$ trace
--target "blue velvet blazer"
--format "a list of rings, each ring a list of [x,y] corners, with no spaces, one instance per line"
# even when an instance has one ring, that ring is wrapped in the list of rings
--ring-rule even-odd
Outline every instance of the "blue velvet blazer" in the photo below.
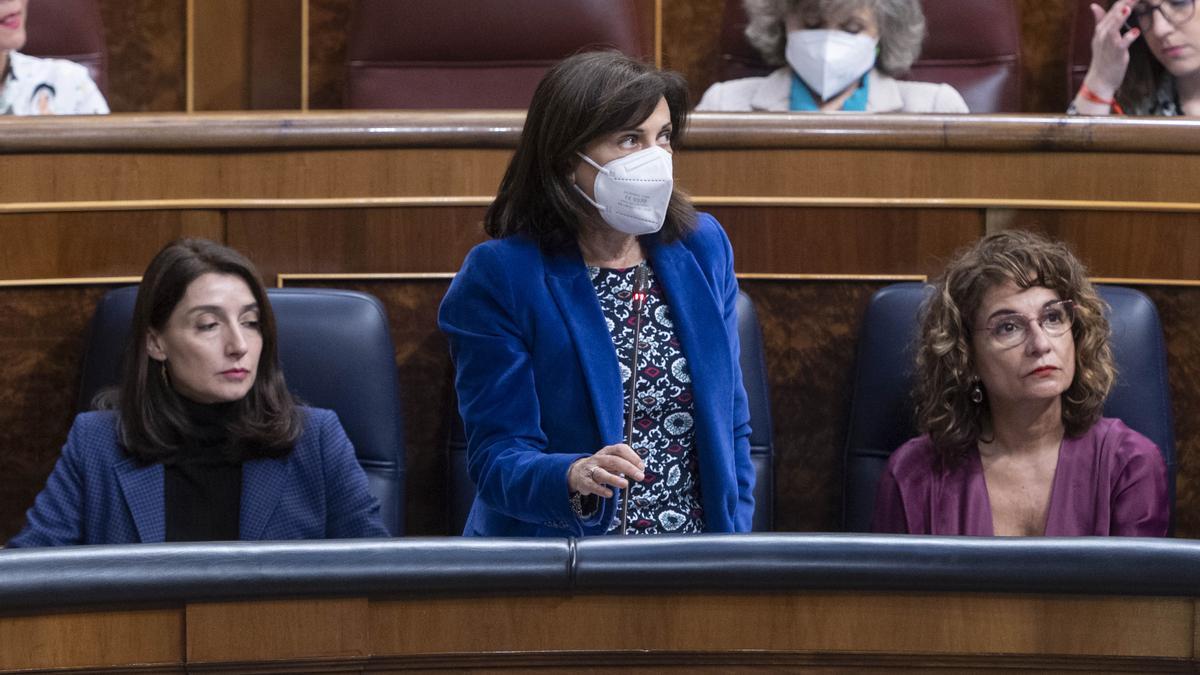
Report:
[[[567,473],[571,463],[610,444],[623,442],[624,393],[616,353],[594,289],[579,252],[546,256],[532,240],[516,236],[482,243],[470,252],[441,305],[438,324],[448,337],[457,372],[456,387],[468,443],[468,470],[478,490],[463,534],[518,536],[578,536],[604,533],[618,509],[620,490],[587,520],[576,517],[569,504]],[[654,235],[642,240],[648,259],[663,286],[683,350],[689,361],[696,409],[696,438],[706,530],[716,532],[749,532],[752,520],[754,475],[749,452],[749,411],[739,366],[735,303],[738,290],[730,244],[717,220],[701,213],[695,230],[681,240],[665,245]]]
[[[82,413],[76,417],[58,463],[27,514],[27,524],[7,545],[11,547],[162,542],[165,538],[164,470],[162,463],[143,463],[127,454],[119,442],[117,413],[111,411]],[[291,452],[284,457],[247,460],[243,464],[239,528],[241,540],[271,540],[376,537],[389,536],[379,517],[379,504],[367,489],[367,477],[357,462],[352,446],[333,411],[303,407],[304,431]]]

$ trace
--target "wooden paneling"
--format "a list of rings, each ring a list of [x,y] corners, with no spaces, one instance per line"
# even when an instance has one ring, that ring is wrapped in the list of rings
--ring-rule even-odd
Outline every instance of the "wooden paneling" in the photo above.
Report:
[[[1160,213],[1131,211],[1107,212],[1027,210],[1015,212],[1010,222],[1013,227],[1038,230],[1055,239],[1066,241],[1087,265],[1092,275],[1106,277],[1134,277],[1172,279],[1200,279],[1200,213]]]
[[[20,530],[23,517],[56,461],[74,415],[86,327],[97,301],[112,286],[92,284],[88,285],[35,288],[0,288],[0,384],[0,448],[5,449],[0,454],[0,540],[6,540]]]
[[[250,77],[249,58],[249,0],[189,0],[189,17],[192,40],[190,71],[193,92],[190,111],[244,110],[249,108],[249,81]]]
[[[108,50],[108,89],[106,97],[113,112],[164,112],[185,110],[186,102],[185,74],[186,0],[101,0],[100,4]]]
[[[561,652],[735,652],[739,651],[836,652],[924,655],[948,654],[1003,655],[1026,654],[1190,659],[1192,655],[1192,601],[1184,599],[1033,598],[1029,597],[821,593],[778,593],[767,595],[703,594],[654,597],[651,604],[636,595],[584,595],[571,598],[487,598],[386,601],[372,603],[372,641],[380,654],[454,654],[545,651],[548,645]]]
[[[184,635],[183,612],[176,609],[127,609],[108,611],[32,615],[0,614],[0,671],[28,669],[129,667],[164,666],[154,672],[182,672]]]
[[[198,237],[221,241],[225,235],[220,213],[213,211],[116,211],[112,212],[80,212],[0,214],[0,240],[5,244],[0,249],[0,279],[36,279],[76,277],[139,276],[155,253],[168,242],[181,237]]]
[[[1066,0],[1058,2],[1046,2],[1039,0],[1017,0],[1020,12],[1022,45],[1022,97],[1023,109],[1028,112],[1064,112],[1068,104],[1067,87],[1067,61],[1069,46],[1067,37],[1070,33],[1073,6],[1079,3],[1075,0]]]
[[[186,655],[188,663],[268,661],[290,659],[335,658],[344,661],[369,655],[368,634],[368,601],[364,598],[280,600],[188,604],[186,611],[187,639]]]
[[[971,243],[984,233],[982,213],[978,210],[960,209],[906,209],[902,210],[827,208],[745,207],[715,206],[708,209],[726,228],[735,252],[737,269],[740,273],[813,274],[908,274],[931,275],[936,273],[955,250]]]
[[[720,79],[719,46],[725,0],[663,0],[663,67],[679,72],[687,78],[692,105],[697,104],[707,87]]]
[[[254,0],[249,5],[249,108],[256,110],[277,110],[300,109],[302,105],[302,78],[305,70],[302,66],[302,5],[309,0]]]
[[[254,260],[267,279],[273,279],[277,273],[455,273],[470,247],[486,239],[481,226],[485,207],[416,207],[412,208],[257,210],[232,211],[228,213],[228,243]]]
[[[937,593],[821,592],[746,593],[703,591],[684,594],[604,594],[434,597],[289,600],[272,599],[183,604],[184,609],[112,609],[75,613],[16,614],[0,617],[0,668],[38,671],[73,668],[111,672],[315,672],[470,669],[474,671],[540,669],[545,672],[659,672],[664,670],[726,672],[753,667],[821,672],[920,670],[959,672],[1034,670],[1041,672],[1193,672],[1197,662],[1194,598],[1090,597]]]
[[[349,31],[352,0],[308,0],[310,9],[309,52],[309,108],[314,109],[338,109],[343,107],[345,92],[346,39]]]

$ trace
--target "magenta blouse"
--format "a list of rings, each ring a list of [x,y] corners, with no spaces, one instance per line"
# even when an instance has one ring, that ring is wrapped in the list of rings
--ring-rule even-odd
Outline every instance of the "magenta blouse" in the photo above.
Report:
[[[1156,444],[1116,419],[1102,418],[1079,438],[1065,437],[1061,445],[1047,513],[1045,536],[1166,536],[1169,519],[1167,469]],[[972,450],[964,461],[951,470],[936,470],[932,443],[927,435],[910,440],[892,454],[878,486],[872,524],[874,532],[949,535],[993,535],[993,522],[982,464],[977,451]]]

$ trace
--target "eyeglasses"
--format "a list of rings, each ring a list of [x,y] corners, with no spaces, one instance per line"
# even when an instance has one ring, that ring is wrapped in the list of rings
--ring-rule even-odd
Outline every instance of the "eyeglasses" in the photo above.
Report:
[[[1129,20],[1130,25],[1136,24],[1144,32],[1150,30],[1153,24],[1153,15],[1156,10],[1172,25],[1179,26],[1191,19],[1195,11],[1195,0],[1160,0],[1156,3],[1144,0],[1133,7]]]
[[[1004,349],[1012,348],[1024,343],[1030,334],[1030,317],[1016,312],[992,317],[986,325],[986,332],[992,342],[998,347]],[[1045,306],[1035,320],[1048,337],[1060,337],[1072,328],[1074,317],[1074,303],[1070,300],[1061,300]]]

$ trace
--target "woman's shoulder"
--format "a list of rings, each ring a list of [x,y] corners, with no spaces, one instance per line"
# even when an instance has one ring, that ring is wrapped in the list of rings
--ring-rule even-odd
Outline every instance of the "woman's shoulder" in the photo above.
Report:
[[[1123,464],[1139,457],[1148,457],[1161,458],[1161,452],[1155,443],[1147,437],[1126,425],[1121,419],[1102,417],[1084,434],[1083,439],[1092,441],[1096,447],[1104,451]]]
[[[82,412],[76,416],[68,435],[68,440],[64,447],[64,454],[77,454],[92,460],[110,456],[117,459],[121,454],[120,446],[119,419],[117,412],[112,410]]]
[[[490,268],[499,267],[501,271],[515,268],[528,271],[528,265],[542,266],[542,253],[536,242],[529,238],[521,235],[512,235],[483,242],[473,247],[468,253],[462,267],[462,273],[471,273],[481,268],[496,273]]]
[[[924,82],[901,80],[893,80],[903,102],[902,107],[903,112],[924,113],[968,113],[969,109],[961,95],[953,86],[945,83]]]
[[[888,468],[895,470],[904,470],[921,469],[927,471],[931,469],[936,458],[934,444],[927,433],[908,440],[895,450],[888,459]]]
[[[696,111],[729,112],[748,112],[753,110],[776,109],[781,90],[785,99],[790,85],[790,70],[784,66],[768,75],[743,78],[714,83],[705,92],[696,107]],[[775,102],[767,107],[765,102],[768,97]],[[785,101],[779,110],[786,110],[787,105]]]
[[[692,252],[695,257],[702,262],[707,261],[723,261],[732,251],[728,237],[720,223],[710,214],[706,212],[697,212],[694,226],[681,237],[680,243]]]
[[[73,61],[64,59],[36,57],[17,52],[9,52],[13,63],[13,69],[19,71],[23,68],[26,73],[33,73],[33,77],[38,77],[51,81],[76,80],[91,80],[90,74],[87,67]]]

